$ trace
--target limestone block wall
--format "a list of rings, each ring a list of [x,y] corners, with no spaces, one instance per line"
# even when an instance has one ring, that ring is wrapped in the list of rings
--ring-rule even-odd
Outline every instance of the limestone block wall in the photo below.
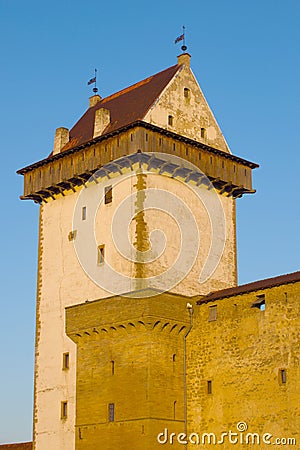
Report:
[[[163,91],[159,98],[150,109],[144,119],[146,121],[150,123],[203,143],[210,145],[226,152],[231,153],[219,126],[201,90],[197,81],[189,67],[185,64],[181,69],[176,76]],[[170,115],[173,119],[168,119]]]
[[[146,298],[126,298],[114,297],[67,308],[66,313],[66,323],[67,333],[77,345],[76,416],[76,450],[112,450],[116,448],[141,450],[161,448],[156,436],[167,426],[181,433],[184,429],[184,357],[183,353],[184,337],[189,327],[189,319],[186,307],[187,297],[167,294]],[[109,415],[109,404],[114,404],[113,418]]]
[[[299,378],[300,374],[299,309],[300,283],[298,282],[226,298],[196,306],[194,326],[188,340],[188,423],[189,433],[214,433],[220,441],[222,432],[238,432],[232,439],[238,438],[238,448],[264,449],[276,444],[275,439],[281,439],[286,448],[298,448],[300,440],[300,422],[299,407],[300,389]],[[257,435],[251,446],[245,443],[247,433],[256,433],[261,437],[258,444]],[[236,428],[239,421],[247,424],[248,430],[240,434]],[[234,445],[229,442],[229,438],[225,436],[222,448],[231,449]],[[261,302],[265,295],[265,310],[253,306],[254,302]],[[269,444],[262,441],[263,434],[269,434]],[[216,308],[218,313],[212,312],[212,308]]]

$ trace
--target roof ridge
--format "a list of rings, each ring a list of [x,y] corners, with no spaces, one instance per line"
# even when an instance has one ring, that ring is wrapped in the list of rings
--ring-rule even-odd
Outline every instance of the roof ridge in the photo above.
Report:
[[[147,77],[131,85],[124,88],[119,91],[113,93],[108,96],[103,98],[96,106],[100,103],[104,103],[109,101],[130,91],[148,83],[153,80],[153,78],[160,75],[169,70],[173,69],[178,65],[176,64],[174,65],[169,67],[161,71]],[[179,65],[178,68],[180,67]]]

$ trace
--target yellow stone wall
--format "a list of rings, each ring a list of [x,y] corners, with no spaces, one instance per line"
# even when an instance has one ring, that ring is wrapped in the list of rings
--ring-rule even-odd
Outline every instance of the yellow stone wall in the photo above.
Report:
[[[188,365],[188,433],[215,433],[219,440],[222,432],[237,432],[237,425],[240,421],[247,423],[248,429],[246,433],[238,433],[238,439],[245,439],[247,433],[259,433],[261,441],[259,445],[248,445],[240,443],[236,445],[228,442],[228,438],[224,437],[225,442],[221,447],[225,449],[239,448],[264,449],[274,444],[276,438],[283,438],[285,448],[298,448],[300,444],[300,409],[299,405],[300,391],[300,368],[299,313],[300,283],[298,282],[226,298],[196,306],[194,326],[190,334],[187,345]],[[265,293],[266,311],[251,307],[257,296]],[[209,321],[209,308],[217,304],[217,320]],[[269,438],[272,444],[262,443],[262,437],[266,432],[273,436]],[[286,383],[282,384],[280,380],[280,370],[286,370]],[[212,394],[208,393],[207,381],[212,381]],[[289,438],[296,439],[297,445],[284,440]]]
[[[162,446],[157,441],[157,435],[167,427],[179,433],[184,430],[184,357],[183,353],[184,337],[190,326],[189,315],[186,307],[187,297],[167,293],[147,298],[134,298],[114,297],[66,308],[66,327],[68,336],[77,343],[76,415],[76,450],[111,450],[115,449],[130,450],[158,449]],[[109,422],[108,409],[109,402],[115,404],[115,417],[113,422]],[[173,448],[180,448],[178,444]]]
[[[211,146],[230,154],[229,147],[213,114],[192,71],[188,65],[184,65],[167,86],[157,100],[149,110],[143,120],[150,123]],[[173,123],[171,126],[168,122],[168,115],[173,115]],[[188,97],[184,97],[184,88],[189,89]],[[205,128],[205,136],[201,135],[201,128]]]

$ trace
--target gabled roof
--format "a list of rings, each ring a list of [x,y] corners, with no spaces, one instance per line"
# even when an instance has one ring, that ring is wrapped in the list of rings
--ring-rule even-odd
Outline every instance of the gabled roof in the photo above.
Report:
[[[28,443],[23,443],[5,444],[0,444],[0,450],[32,450],[32,442],[26,442]]]
[[[104,98],[95,105],[89,108],[70,131],[70,140],[61,151],[64,151],[89,141],[93,138],[95,112],[100,108],[107,108],[110,112],[111,121],[104,134],[112,132],[122,127],[130,124],[138,120],[142,120],[155,101],[174,76],[181,66],[175,65],[169,68],[105,98]]]
[[[207,295],[200,299],[197,304],[205,303],[225,298],[243,294],[250,292],[271,288],[277,286],[293,283],[300,282],[300,271],[271,278],[260,280],[250,283],[243,285],[214,292]]]

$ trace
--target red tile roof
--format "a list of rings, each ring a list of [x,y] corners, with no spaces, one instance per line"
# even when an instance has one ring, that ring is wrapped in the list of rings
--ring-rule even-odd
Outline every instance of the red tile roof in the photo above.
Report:
[[[300,281],[300,270],[289,274],[283,275],[254,282],[239,286],[218,291],[209,294],[199,300],[197,304],[205,303],[221,299],[254,291],[271,288],[276,286],[298,282]]]
[[[0,450],[32,450],[32,442],[26,442],[28,443],[23,443],[5,444],[0,444]]]
[[[61,150],[63,151],[84,143],[92,139],[93,136],[95,111],[100,108],[107,108],[110,112],[111,122],[104,133],[109,133],[143,118],[158,97],[177,72],[180,66],[175,65],[171,67],[107,97],[98,102],[95,106],[89,108],[70,131],[70,142]]]

